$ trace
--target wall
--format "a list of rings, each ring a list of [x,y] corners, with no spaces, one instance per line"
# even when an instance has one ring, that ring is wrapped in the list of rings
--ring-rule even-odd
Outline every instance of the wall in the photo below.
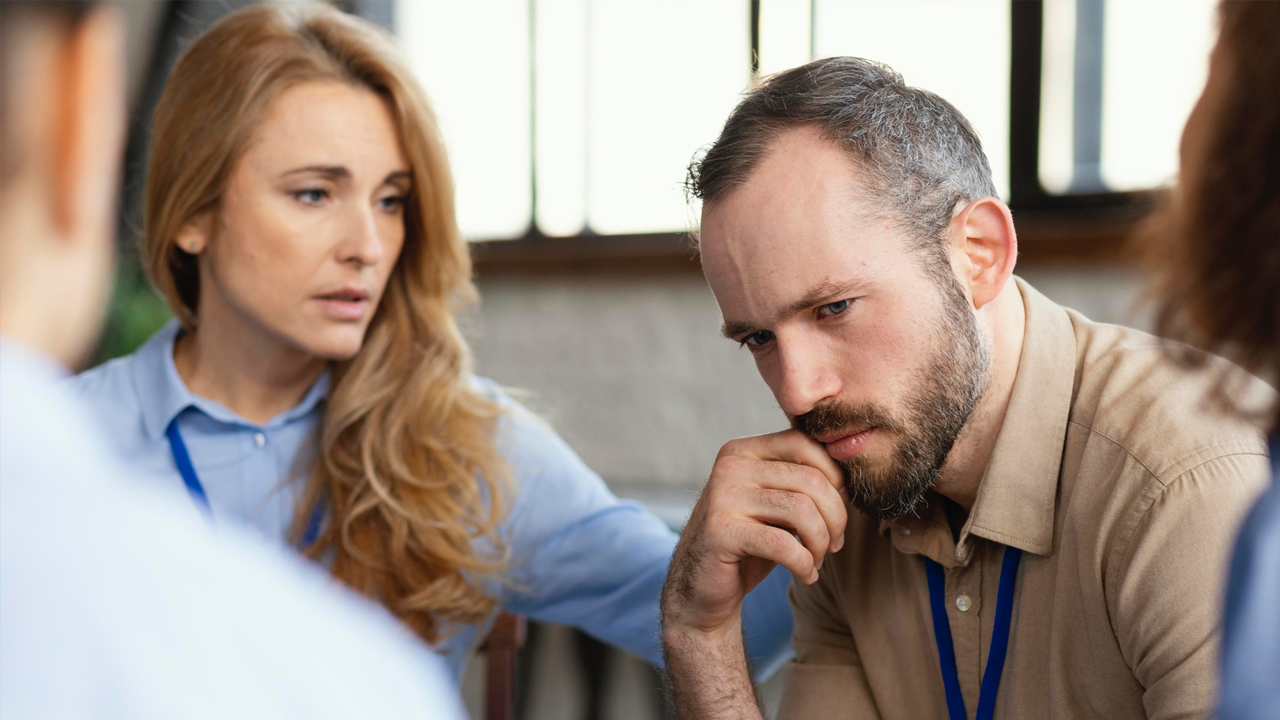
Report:
[[[749,353],[719,335],[720,313],[699,272],[675,271],[639,274],[616,271],[590,274],[498,275],[480,278],[483,305],[467,324],[480,371],[502,383],[527,390],[526,403],[543,414],[584,458],[618,493],[644,500],[674,523],[702,485],[721,444],[734,437],[783,429],[786,420],[757,374]],[[1134,273],[1118,267],[1025,267],[1019,273],[1053,299],[1100,321],[1146,326],[1146,317],[1133,309],[1139,286]]]

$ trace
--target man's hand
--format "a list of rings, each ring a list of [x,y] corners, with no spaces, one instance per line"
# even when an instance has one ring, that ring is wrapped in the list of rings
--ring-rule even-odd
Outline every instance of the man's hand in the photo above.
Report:
[[[744,596],[779,563],[803,583],[814,583],[825,556],[843,546],[847,514],[842,471],[822,445],[793,430],[731,441],[721,449],[708,482],[686,526],[674,554],[662,599],[664,643],[679,718],[744,717],[755,704],[742,647],[741,607]]]

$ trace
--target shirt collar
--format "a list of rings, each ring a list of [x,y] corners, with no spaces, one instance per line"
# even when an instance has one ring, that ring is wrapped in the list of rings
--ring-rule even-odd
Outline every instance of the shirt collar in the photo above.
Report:
[[[330,385],[330,372],[326,370],[297,405],[260,426],[242,418],[222,404],[191,393],[178,373],[173,358],[174,344],[182,328],[178,320],[172,320],[153,336],[135,353],[133,365],[134,379],[140,401],[145,429],[151,440],[158,440],[174,418],[189,407],[196,409],[213,419],[228,424],[257,428],[270,428],[283,425],[312,412],[327,395]]]
[[[1065,309],[1057,305],[1019,278],[1014,278],[1023,299],[1026,317],[1024,338],[1016,376],[1003,423],[969,517],[957,543],[953,545],[941,498],[930,495],[929,505],[919,514],[880,523],[881,533],[899,528],[893,539],[903,551],[921,552],[948,566],[967,563],[973,547],[967,541],[970,534],[1039,555],[1051,554],[1061,460],[1075,385],[1077,351],[1073,324]]]

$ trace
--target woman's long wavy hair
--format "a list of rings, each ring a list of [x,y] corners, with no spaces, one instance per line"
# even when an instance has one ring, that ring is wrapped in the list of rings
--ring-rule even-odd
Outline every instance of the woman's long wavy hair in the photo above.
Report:
[[[1157,329],[1159,333],[1226,356],[1274,384],[1280,379],[1280,41],[1280,3],[1226,1],[1219,3],[1219,37],[1213,53],[1209,82],[1183,134],[1181,178],[1163,209],[1157,213],[1138,236],[1139,247],[1154,275],[1153,294],[1159,303]],[[1236,395],[1235,378],[1225,375],[1218,388],[1217,399],[1249,415],[1268,414],[1274,428],[1279,420],[1275,408],[1250,407]],[[1204,356],[1185,352],[1182,358],[1194,361]]]
[[[216,212],[231,171],[271,103],[286,90],[303,82],[330,81],[365,86],[387,100],[414,177],[405,215],[405,244],[357,356],[334,365],[331,388],[318,434],[318,454],[292,529],[297,540],[318,506],[325,514],[324,530],[306,552],[313,558],[332,557],[332,574],[359,591],[383,603],[428,642],[439,642],[451,623],[480,623],[496,605],[482,586],[504,563],[504,547],[498,534],[510,472],[494,443],[500,408],[469,387],[471,357],[452,315],[459,305],[474,300],[469,252],[456,227],[452,180],[435,118],[424,94],[391,37],[375,27],[323,5],[250,7],[227,16],[196,40],[177,62],[155,112],[145,206],[145,255],[150,277],[188,330],[195,332],[200,289],[197,259],[175,245],[178,229],[201,212]]]

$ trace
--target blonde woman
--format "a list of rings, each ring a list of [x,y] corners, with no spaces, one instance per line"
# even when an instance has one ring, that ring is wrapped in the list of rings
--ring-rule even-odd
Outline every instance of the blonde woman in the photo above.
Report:
[[[655,516],[616,498],[558,437],[485,379],[475,377],[452,313],[474,295],[468,251],[456,228],[450,173],[431,109],[400,53],[383,32],[326,6],[251,7],[232,14],[195,41],[175,66],[155,114],[145,210],[145,256],[150,277],[178,317],[136,352],[78,377],[78,390],[101,413],[117,446],[156,483],[185,484],[196,508],[216,522],[241,522],[328,565],[335,577],[383,604],[460,669],[498,608],[575,627],[658,664],[658,596],[676,538]],[[757,669],[772,668],[786,651],[791,626],[783,573],[776,573],[752,598],[745,620]]]

